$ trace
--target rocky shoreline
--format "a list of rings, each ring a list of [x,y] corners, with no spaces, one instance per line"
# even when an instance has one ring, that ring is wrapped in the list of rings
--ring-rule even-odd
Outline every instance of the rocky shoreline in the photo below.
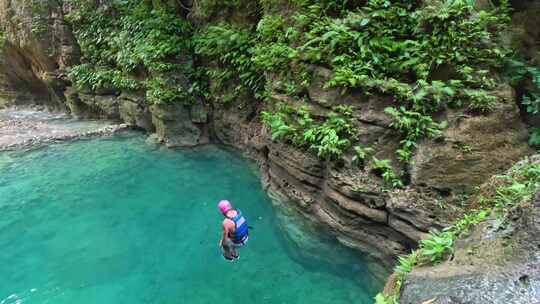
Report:
[[[131,129],[130,125],[125,123],[115,124],[102,121],[78,121],[69,119],[69,115],[46,112],[41,109],[21,109],[11,108],[0,110],[0,151],[4,151],[18,149],[25,149],[37,147],[53,143],[98,137],[112,135],[125,130]]]

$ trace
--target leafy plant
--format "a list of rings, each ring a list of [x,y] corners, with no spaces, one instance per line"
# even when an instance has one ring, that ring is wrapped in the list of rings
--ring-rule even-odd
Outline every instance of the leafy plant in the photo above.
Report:
[[[394,270],[397,274],[402,275],[402,276],[410,272],[414,266],[418,263],[418,251],[413,251],[409,254],[404,256],[399,256],[397,265]]]
[[[72,68],[69,76],[77,86],[93,89],[143,90],[147,92],[148,100],[153,103],[160,102],[174,102],[191,103],[196,101],[198,96],[205,96],[205,89],[198,78],[198,70],[193,66],[192,57],[193,49],[191,37],[193,30],[189,22],[177,16],[175,6],[165,1],[112,1],[105,6],[94,1],[79,0],[72,1],[73,10],[66,18],[73,26],[75,35],[82,51],[82,64]],[[175,76],[179,74],[183,77]]]
[[[352,111],[350,107],[341,105],[334,108],[334,110],[329,113],[326,120],[321,124],[306,128],[303,134],[304,140],[309,144],[309,148],[317,153],[318,156],[325,157],[340,156],[343,152],[345,150],[350,147],[351,143],[349,139],[354,134],[352,125],[350,122],[352,115]]]
[[[5,34],[0,29],[0,55],[2,52],[2,50],[5,44],[6,40]]]
[[[319,156],[325,158],[333,158],[341,156],[351,145],[351,141],[348,138],[354,137],[354,132],[351,121],[352,115],[352,111],[350,107],[342,105],[336,107],[327,114],[326,118],[322,121],[317,121],[311,117],[310,112],[304,107],[300,107],[295,109],[283,103],[279,103],[277,111],[273,112],[262,111],[261,116],[263,121],[269,128],[272,134],[272,140],[284,139],[299,147],[302,147],[314,152]]]
[[[417,139],[418,140],[425,137],[429,138],[437,136],[441,134],[441,130],[447,125],[444,123],[438,123],[433,120],[431,116],[425,115],[419,112],[411,111],[402,106],[398,109],[390,107],[385,109],[385,113],[391,116],[394,120],[391,126],[402,133],[405,138],[400,142],[401,146],[396,152],[399,159],[403,161],[409,161],[412,155],[412,152],[416,146]]]
[[[373,149],[369,147],[362,147],[361,145],[357,145],[353,148],[354,150],[354,154],[352,158],[352,163],[363,165],[365,160],[373,151]]]
[[[536,127],[534,127],[529,130],[529,145],[534,146],[539,146],[540,144],[540,128]]]
[[[525,107],[528,113],[537,114],[540,110],[540,69],[537,67],[529,64],[521,59],[514,58],[509,60],[507,64],[508,68],[507,69],[510,78],[514,85],[520,84],[527,88],[522,97],[521,102]],[[530,84],[527,86],[527,82]]]
[[[45,33],[47,29],[48,23],[49,5],[48,1],[44,0],[31,0],[30,3],[32,13],[31,26],[31,30],[33,34],[38,35]]]
[[[396,297],[394,296],[386,296],[381,293],[380,293],[375,296],[375,304],[396,304],[398,303]]]
[[[462,151],[460,152],[466,153],[464,154],[471,153],[473,151],[473,147],[469,144],[465,143],[456,143],[454,147],[458,149]]]
[[[218,86],[222,91],[226,88],[225,83],[234,78],[238,79],[241,85],[235,87],[232,93],[233,98],[246,90],[250,91],[257,97],[261,97],[264,89],[264,75],[257,67],[252,64],[252,49],[254,42],[254,36],[248,31],[243,30],[227,24],[218,24],[220,25],[211,26],[196,35],[195,40],[195,53],[217,62],[217,68],[207,70],[207,76],[219,85]]]
[[[391,164],[391,160],[387,159],[380,160],[375,157],[372,158],[373,164],[373,168],[377,171],[379,171],[385,183],[389,186],[393,188],[402,188],[404,185],[402,181],[398,175],[394,171]]]
[[[425,257],[428,257],[432,263],[440,262],[445,254],[453,251],[453,243],[454,235],[446,231],[441,233],[434,233],[430,235],[430,238],[420,241],[421,254]]]

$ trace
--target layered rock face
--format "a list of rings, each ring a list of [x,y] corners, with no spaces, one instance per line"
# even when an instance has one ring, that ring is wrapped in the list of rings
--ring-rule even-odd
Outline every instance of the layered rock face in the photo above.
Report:
[[[431,230],[442,228],[463,212],[462,203],[473,189],[494,173],[502,172],[521,157],[529,153],[526,127],[521,121],[513,90],[501,85],[496,108],[489,113],[480,115],[448,109],[440,120],[448,120],[449,126],[440,139],[421,141],[410,165],[406,167],[394,167],[396,171],[404,170],[410,182],[406,189],[391,190],[385,187],[383,180],[371,160],[362,165],[352,161],[353,155],[345,155],[341,160],[331,161],[322,160],[310,152],[296,148],[286,143],[272,141],[269,132],[260,121],[259,112],[269,107],[272,103],[262,103],[247,95],[240,96],[227,105],[202,105],[188,106],[177,104],[149,106],[143,93],[114,91],[90,92],[75,90],[64,76],[67,67],[78,62],[79,52],[68,25],[63,20],[63,16],[70,8],[50,2],[43,12],[46,21],[39,32],[31,31],[34,15],[29,1],[0,0],[0,20],[6,39],[3,49],[4,54],[0,68],[0,105],[44,103],[56,108],[64,108],[75,116],[83,118],[94,117],[116,119],[155,133],[156,139],[170,146],[191,146],[215,141],[238,148],[260,163],[262,182],[307,218],[333,233],[342,243],[366,252],[384,264],[390,266],[395,256],[406,252]],[[377,158],[395,160],[395,152],[401,138],[390,126],[392,119],[383,112],[384,108],[395,103],[389,96],[367,96],[358,91],[343,96],[340,91],[322,88],[332,73],[326,67],[312,65],[309,69],[313,79],[308,89],[306,104],[315,115],[324,116],[335,104],[347,104],[353,107],[353,122],[362,146],[372,147]],[[203,26],[209,20],[197,15],[197,1],[190,13],[198,25]],[[272,93],[271,99],[299,106],[291,102],[276,89]],[[240,11],[219,17],[247,22]],[[24,22],[13,22],[12,18],[18,18]]]
[[[414,157],[415,161],[409,168],[412,183],[404,189],[386,190],[381,179],[371,163],[367,163],[363,168],[351,162],[352,154],[339,161],[323,161],[311,153],[293,147],[284,143],[271,141],[267,130],[261,125],[256,116],[258,109],[254,107],[242,115],[238,110],[241,105],[233,105],[228,109],[214,110],[213,123],[219,141],[239,148],[258,160],[261,165],[264,182],[309,219],[322,225],[333,233],[342,243],[369,253],[389,266],[394,256],[407,252],[411,248],[432,229],[442,229],[464,210],[462,204],[472,190],[496,172],[502,172],[530,151],[526,143],[527,132],[519,117],[519,111],[512,97],[512,90],[506,87],[497,109],[490,114],[478,116],[449,113],[449,127],[445,130],[443,139],[422,142]],[[366,146],[376,147],[376,157],[392,157],[399,140],[389,126],[388,118],[375,108],[384,107],[384,101],[377,96],[355,103],[355,123],[360,134],[365,134],[363,140]],[[326,99],[328,95],[316,95],[325,104],[335,103],[337,99]],[[472,150],[463,151],[461,144],[471,144]],[[352,98],[333,95],[339,100]],[[313,101],[314,108],[320,106]]]
[[[522,202],[517,202],[511,213],[505,219],[493,218],[481,223],[472,230],[468,235],[461,238],[456,241],[454,254],[452,259],[435,266],[418,267],[406,276],[402,288],[400,303],[407,304],[428,303],[492,303],[496,304],[519,303],[537,303],[540,299],[540,257],[538,250],[540,243],[540,192],[536,192],[536,196],[532,201]],[[540,160],[536,155],[534,160],[537,164]]]

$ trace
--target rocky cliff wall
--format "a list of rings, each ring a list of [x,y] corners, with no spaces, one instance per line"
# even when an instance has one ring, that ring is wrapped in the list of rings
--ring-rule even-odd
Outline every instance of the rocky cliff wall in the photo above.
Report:
[[[421,141],[409,166],[394,166],[397,171],[403,170],[410,181],[404,189],[388,189],[372,160],[360,165],[354,162],[352,153],[337,160],[323,160],[311,153],[279,141],[274,141],[260,119],[260,111],[271,108],[271,103],[258,102],[248,94],[242,94],[226,105],[209,103],[193,105],[169,104],[149,105],[143,93],[114,90],[90,91],[75,89],[65,76],[66,70],[79,61],[80,52],[69,26],[64,21],[63,17],[70,7],[58,1],[48,1],[46,6],[35,8],[32,1],[0,0],[0,22],[4,38],[2,62],[0,66],[0,105],[21,104],[44,104],[66,110],[78,117],[97,117],[121,120],[156,134],[152,137],[170,146],[192,146],[213,141],[236,147],[259,162],[263,184],[307,217],[334,234],[342,243],[368,253],[389,267],[396,256],[409,250],[432,229],[442,229],[466,209],[465,201],[473,189],[494,173],[502,172],[521,157],[531,152],[527,144],[527,130],[521,119],[513,89],[505,84],[498,88],[496,107],[486,115],[448,109],[439,115],[450,124],[439,138]],[[375,157],[395,160],[395,150],[401,139],[390,126],[391,118],[382,110],[395,101],[387,96],[367,95],[357,91],[343,96],[340,91],[322,88],[332,72],[325,67],[314,65],[309,68],[312,78],[305,105],[323,117],[334,104],[349,104],[353,109],[353,123],[362,144],[373,148]],[[270,99],[296,105],[279,91],[279,80],[272,75],[265,75],[274,89]],[[199,3],[195,0],[189,16],[201,27],[212,18],[196,11]],[[232,10],[223,13],[220,17],[238,23],[253,22],[239,12]]]
[[[4,0],[0,2],[0,41],[0,86],[1,90],[0,99],[0,106],[29,103],[46,105],[53,108],[65,108],[65,102],[64,89],[69,83],[66,76],[66,69],[79,61],[79,50],[71,31],[64,19],[64,12],[69,8],[60,1],[33,1],[29,0],[19,1]]]
[[[455,242],[454,248],[449,257],[439,264],[432,266],[418,266],[405,276],[401,285],[401,295],[399,303],[407,304],[426,303],[438,304],[443,303],[487,303],[502,304],[513,303],[534,304],[540,302],[540,261],[538,251],[540,244],[540,193],[537,188],[536,194],[520,201],[510,201],[505,212],[494,213],[488,218],[472,228],[468,233],[463,233]],[[491,178],[479,191],[483,194],[496,193],[501,184],[508,183],[508,179],[499,176]],[[525,176],[539,176],[534,172],[540,163],[540,158],[536,155],[520,164],[528,163],[530,170]],[[537,177],[532,184],[538,186]]]

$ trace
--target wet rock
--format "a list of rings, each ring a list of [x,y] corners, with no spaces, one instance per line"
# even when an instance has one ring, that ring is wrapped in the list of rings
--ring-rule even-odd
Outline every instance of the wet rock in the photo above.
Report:
[[[191,106],[190,113],[191,120],[193,123],[204,124],[208,122],[208,112],[207,108],[203,105],[202,101],[198,103]]]
[[[345,167],[331,166],[328,170],[327,184],[329,188],[333,189],[348,197],[373,208],[384,208],[386,204],[386,195],[380,191],[382,184],[380,180],[369,174],[369,172],[361,169],[354,165],[350,167]]]
[[[264,160],[266,157],[266,147],[269,141],[269,133],[257,117],[259,109],[259,103],[248,95],[242,95],[227,105],[215,105],[212,115],[211,125],[215,138],[218,142],[238,148],[247,156],[257,160]]]
[[[335,88],[325,88],[327,82],[331,79],[333,72],[329,69],[324,67],[311,65],[309,69],[311,70],[312,76],[312,80],[308,88],[308,92],[310,100],[324,107],[331,107],[336,105],[345,103],[350,104],[356,99],[355,96],[347,95],[349,96],[344,96],[341,89]]]
[[[281,167],[297,179],[302,182],[313,186],[317,186],[321,184],[323,177],[323,167],[320,159],[297,148],[280,143],[272,143],[269,148],[268,158],[270,162]]]
[[[358,104],[354,104],[355,113],[352,115],[360,121],[372,125],[382,127],[388,129],[392,122],[392,118],[388,115],[384,113],[384,109],[388,107],[395,106],[395,101],[391,96],[377,95],[373,95],[368,98],[360,99]]]
[[[325,192],[326,197],[342,209],[355,214],[355,218],[360,217],[376,222],[386,224],[388,221],[388,213],[384,210],[371,208],[370,206],[360,201],[350,199],[331,189],[332,188],[328,188]]]
[[[69,111],[74,117],[83,119],[86,118],[90,118],[92,115],[90,107],[86,104],[81,101],[79,97],[78,91],[72,87],[67,87],[65,93],[66,99],[66,103],[68,107]]]
[[[430,235],[426,231],[422,231],[417,227],[404,220],[401,219],[396,216],[391,214],[388,218],[388,225],[395,230],[398,231],[410,239],[417,242],[428,237]]]

